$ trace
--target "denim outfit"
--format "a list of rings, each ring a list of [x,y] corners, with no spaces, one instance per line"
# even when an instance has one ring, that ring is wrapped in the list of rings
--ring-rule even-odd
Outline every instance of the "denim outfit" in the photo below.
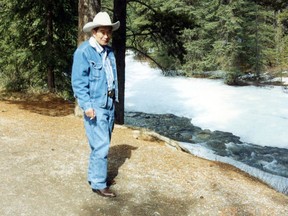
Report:
[[[107,179],[107,159],[114,122],[115,101],[118,102],[118,88],[116,64],[114,53],[110,47],[106,46],[104,50],[107,53],[98,52],[98,51],[89,40],[82,43],[77,49],[74,54],[74,57],[72,69],[72,79],[71,77],[73,91],[79,105],[84,111],[90,108],[94,109],[96,117],[92,120],[84,114],[84,124],[91,151],[90,155],[88,171],[88,181],[91,182],[91,187],[94,189],[103,189],[107,187],[106,183]],[[114,80],[113,81],[113,88],[115,91],[115,95],[113,98],[108,96],[108,84],[106,71],[107,69],[103,60],[103,54],[109,58],[109,65],[112,70]]]

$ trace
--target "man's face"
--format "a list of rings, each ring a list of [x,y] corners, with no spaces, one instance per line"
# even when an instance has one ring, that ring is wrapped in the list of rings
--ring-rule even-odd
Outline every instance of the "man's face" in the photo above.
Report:
[[[98,43],[102,46],[104,46],[108,44],[111,38],[112,34],[112,27],[108,26],[103,26],[105,27],[99,27],[95,30],[93,30],[93,34]]]

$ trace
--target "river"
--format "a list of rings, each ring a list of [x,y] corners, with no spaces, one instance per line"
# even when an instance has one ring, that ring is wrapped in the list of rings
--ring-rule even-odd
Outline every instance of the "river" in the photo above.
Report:
[[[242,142],[249,143],[261,146],[267,146],[282,149],[288,149],[288,95],[280,86],[268,86],[264,87],[248,86],[237,87],[225,85],[222,80],[176,77],[166,77],[162,75],[160,70],[152,68],[145,62],[141,62],[134,60],[132,55],[126,55],[126,64],[125,110],[156,114],[162,114],[171,113],[181,117],[186,117],[191,119],[191,123],[204,129],[226,131],[240,137]],[[260,174],[253,168],[232,161],[228,158],[215,157],[211,151],[200,145],[192,145],[187,143],[183,143],[184,147],[189,149],[191,153],[208,159],[214,159],[232,164],[239,168],[255,175],[263,180],[263,176],[268,176],[264,173]],[[277,185],[282,184],[282,190],[288,190],[288,178],[280,179],[284,184],[277,182],[273,184]],[[269,175],[266,179],[270,182],[275,182],[274,177]],[[276,164],[277,159],[270,162]]]

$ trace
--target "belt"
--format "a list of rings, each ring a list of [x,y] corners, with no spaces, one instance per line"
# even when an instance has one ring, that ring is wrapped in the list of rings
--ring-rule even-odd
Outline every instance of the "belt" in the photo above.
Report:
[[[109,90],[107,94],[108,96],[109,97],[114,99],[115,95],[115,90],[113,89],[114,90]]]

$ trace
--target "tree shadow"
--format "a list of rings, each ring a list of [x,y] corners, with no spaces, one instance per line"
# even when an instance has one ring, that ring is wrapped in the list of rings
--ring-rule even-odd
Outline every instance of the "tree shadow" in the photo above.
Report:
[[[120,167],[124,164],[127,158],[129,159],[131,157],[132,151],[137,149],[137,147],[125,144],[119,144],[121,145],[112,146],[109,151],[109,160],[108,175],[110,180],[114,179],[118,174],[118,171]]]
[[[27,102],[23,101],[18,102],[18,101],[12,101],[8,102],[11,104],[15,104],[19,106],[19,109],[22,109],[27,110],[33,113],[36,113],[42,115],[55,117],[66,116],[72,114],[73,114],[74,106],[75,106],[74,103],[61,102],[49,101],[48,102],[38,101]]]
[[[2,99],[2,101],[5,101],[10,104],[14,104],[18,106],[19,108],[20,109],[27,110],[33,113],[36,113],[42,115],[57,117],[62,116],[66,116],[72,114],[73,114],[75,105],[73,102],[65,100],[52,94],[30,95],[29,94],[25,95],[21,94],[14,94],[7,99],[7,98]]]

